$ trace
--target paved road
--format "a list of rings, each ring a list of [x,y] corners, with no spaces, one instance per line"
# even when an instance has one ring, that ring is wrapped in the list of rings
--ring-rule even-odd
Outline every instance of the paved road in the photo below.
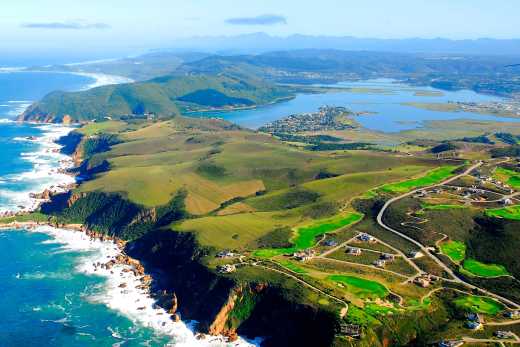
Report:
[[[471,289],[475,289],[487,295],[495,298],[515,308],[520,308],[520,305],[506,298],[481,288],[475,286],[459,278],[447,265],[434,255],[433,255],[427,247],[414,239],[387,225],[383,221],[383,215],[391,204],[405,198],[413,195],[424,189],[432,188],[448,184],[460,178],[469,174],[474,170],[482,165],[484,163],[479,161],[460,174],[454,176],[440,183],[427,187],[416,189],[388,200],[377,215],[377,222],[381,227],[407,240],[420,248],[422,252],[433,260],[447,273],[452,277],[455,282],[462,284]]]

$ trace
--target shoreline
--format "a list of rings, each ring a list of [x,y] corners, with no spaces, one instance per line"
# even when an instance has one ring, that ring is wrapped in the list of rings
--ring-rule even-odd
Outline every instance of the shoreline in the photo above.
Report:
[[[17,220],[7,223],[0,223],[0,230],[21,230],[47,234],[67,249],[77,251],[95,251],[96,255],[83,257],[83,262],[76,267],[77,272],[105,278],[105,286],[102,295],[90,298],[92,302],[104,304],[108,309],[118,311],[134,323],[150,329],[161,336],[172,338],[171,346],[244,347],[251,347],[258,346],[256,341],[250,342],[239,337],[235,338],[205,334],[195,331],[195,322],[182,320],[175,307],[176,298],[169,298],[173,294],[156,291],[152,289],[153,274],[147,273],[142,263],[126,254],[125,249],[126,242],[89,229],[81,224],[62,224],[54,225],[49,222],[27,221],[18,222]],[[158,303],[157,296],[164,297],[174,305],[171,309],[161,307]]]
[[[66,74],[70,74],[90,78],[94,80],[94,82],[88,84],[82,88],[77,91],[82,91],[98,87],[109,85],[123,84],[128,83],[132,83],[136,80],[124,76],[102,73],[77,71],[57,70],[37,70],[39,69],[32,70],[31,68],[23,67],[17,68],[15,67],[11,68],[7,67],[5,68],[0,68],[0,73],[45,73]]]
[[[67,184],[42,184],[39,193],[27,191],[22,193],[33,203],[23,209],[13,209],[0,212],[0,218],[13,220],[9,222],[0,222],[0,230],[21,230],[45,233],[66,248],[80,251],[93,250],[97,253],[96,257],[85,262],[76,270],[81,273],[105,278],[104,293],[93,300],[96,302],[104,304],[107,308],[121,313],[135,324],[152,329],[155,333],[173,340],[172,346],[200,346],[217,347],[230,346],[251,347],[259,345],[257,341],[249,342],[240,337],[214,336],[197,332],[195,328],[196,322],[183,321],[175,309],[167,309],[158,305],[159,298],[166,296],[168,302],[172,302],[170,296],[175,294],[154,292],[152,286],[153,274],[145,272],[144,267],[139,261],[128,256],[125,251],[126,242],[91,230],[81,224],[53,224],[49,221],[37,221],[31,220],[17,221],[16,217],[25,217],[37,211],[41,204],[50,200],[52,194],[70,191],[77,183],[74,175],[66,171],[74,166],[73,157],[61,153],[62,146],[56,143],[59,138],[70,133],[74,128],[70,126],[42,124],[43,127],[53,128],[57,127],[57,131],[44,131],[43,135],[33,138],[20,138],[24,141],[40,142],[44,139],[44,144],[34,152],[27,154],[35,157],[42,153],[52,153],[48,161],[59,157],[58,168],[50,166],[46,172],[49,176],[59,174],[75,182]],[[35,167],[28,173],[35,173]]]
[[[15,174],[9,174],[4,177],[12,182],[28,182],[31,186],[24,190],[19,191],[15,191],[7,189],[0,192],[4,196],[9,198],[10,204],[2,207],[0,210],[0,217],[8,217],[16,215],[18,213],[28,213],[33,212],[54,193],[59,193],[68,191],[76,185],[76,180],[74,176],[67,171],[74,166],[73,158],[60,152],[62,146],[56,143],[58,139],[69,134],[75,128],[68,126],[53,124],[38,124],[37,128],[42,132],[38,136],[18,137],[11,138],[13,142],[28,142],[38,145],[33,151],[20,153],[20,159],[32,164],[32,169]]]

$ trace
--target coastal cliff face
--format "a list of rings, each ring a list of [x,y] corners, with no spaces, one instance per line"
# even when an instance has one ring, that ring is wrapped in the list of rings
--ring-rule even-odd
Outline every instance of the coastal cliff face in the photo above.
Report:
[[[145,264],[146,269],[155,273],[153,286],[160,304],[171,310],[173,300],[176,311],[185,320],[195,320],[199,322],[198,329],[203,332],[216,335],[222,334],[234,338],[238,335],[250,337],[264,337],[263,346],[331,346],[336,326],[336,315],[301,303],[295,302],[288,298],[283,289],[274,284],[263,282],[239,281],[213,272],[201,263],[202,258],[210,251],[197,245],[193,234],[158,230],[149,233],[127,245],[127,253]]]

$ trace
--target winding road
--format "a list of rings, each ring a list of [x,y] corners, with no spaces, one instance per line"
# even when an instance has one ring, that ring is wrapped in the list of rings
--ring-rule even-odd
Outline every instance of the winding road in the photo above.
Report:
[[[514,308],[520,308],[520,305],[504,297],[473,285],[458,277],[451,268],[430,252],[430,249],[416,240],[393,228],[385,224],[383,220],[384,215],[390,205],[398,201],[415,194],[424,189],[428,189],[449,184],[450,183],[455,181],[460,178],[469,174],[474,170],[483,165],[483,161],[479,161],[461,173],[451,177],[440,183],[425,187],[419,188],[398,196],[392,198],[386,202],[377,215],[377,223],[383,228],[405,239],[420,248],[422,252],[433,260],[448,274],[452,277],[454,282],[462,284],[468,288],[476,290],[482,293],[505,303]]]

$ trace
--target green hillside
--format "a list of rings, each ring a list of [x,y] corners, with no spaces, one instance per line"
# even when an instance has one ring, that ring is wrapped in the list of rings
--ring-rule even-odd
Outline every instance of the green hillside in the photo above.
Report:
[[[26,120],[61,122],[65,115],[70,115],[73,121],[80,122],[102,119],[107,116],[114,117],[126,115],[142,115],[148,113],[153,113],[163,118],[179,115],[181,111],[220,108],[248,107],[270,103],[290,96],[289,92],[285,89],[251,77],[246,69],[230,71],[223,69],[214,69],[209,73],[189,71],[185,69],[176,74],[157,78],[144,82],[100,87],[85,91],[75,92],[54,92],[47,95],[40,101],[32,105],[20,118]]]

